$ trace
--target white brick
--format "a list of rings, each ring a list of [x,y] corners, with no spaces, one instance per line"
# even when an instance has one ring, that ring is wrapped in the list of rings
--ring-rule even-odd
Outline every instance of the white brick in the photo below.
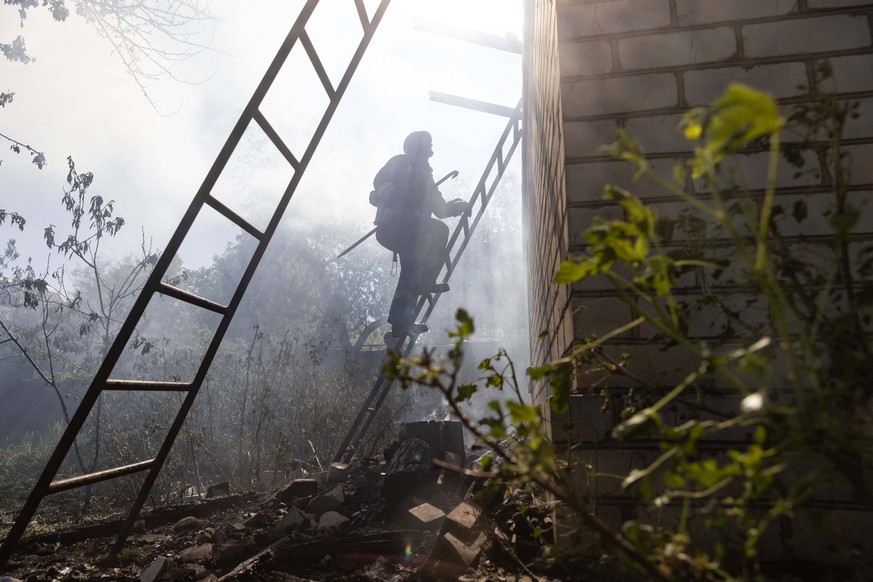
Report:
[[[797,0],[677,0],[677,13],[680,25],[694,25],[741,20],[747,20],[777,16],[797,11]]]
[[[663,349],[659,346],[651,344],[641,345],[607,346],[605,351],[616,360],[620,359],[622,354],[627,354],[630,358],[628,368],[635,376],[651,384],[677,384],[686,378],[689,373],[699,368],[701,362],[683,346],[679,346]],[[633,385],[632,381],[616,378],[616,384],[627,386]]]
[[[633,181],[635,166],[625,161],[611,161],[609,162],[595,162],[575,164],[568,164],[566,176],[567,186],[567,197],[569,202],[588,202],[602,199],[603,192],[605,185],[612,184],[622,187],[641,198],[649,198],[655,196],[665,196],[667,193],[649,177],[644,177],[637,182]],[[671,159],[657,159],[651,161],[650,165],[656,173],[664,177],[670,178],[675,161]]]
[[[553,414],[552,423],[557,424],[569,425],[569,429],[574,438],[574,442],[597,442],[605,440],[611,440],[610,433],[615,424],[614,415],[618,413],[613,407],[603,411],[603,399],[598,395],[592,395],[572,394],[569,400],[569,414],[563,415]]]
[[[595,207],[589,207],[581,208],[577,207],[569,209],[569,232],[571,239],[571,246],[580,246],[586,243],[581,232],[593,226],[595,216],[607,221],[616,220],[624,220],[623,210],[618,206],[612,202],[604,201],[604,205]]]
[[[668,0],[615,0],[572,6],[558,6],[558,35],[561,40],[573,38],[605,35],[633,31],[656,29],[670,26],[670,10]]]
[[[781,235],[789,237],[803,235],[810,236],[831,234],[834,230],[830,225],[830,211],[834,206],[834,195],[829,192],[804,195],[780,195],[775,198],[774,205],[780,207],[782,211],[776,217],[776,223]],[[802,201],[807,205],[807,217],[799,222],[793,217],[793,209],[795,204]]]
[[[873,5],[869,0],[808,0],[808,7],[814,9],[823,9],[843,7],[854,6],[869,6]]]
[[[860,219],[854,230],[855,233],[864,233],[866,234],[873,233],[873,207],[871,207],[870,201],[873,200],[873,193],[869,192],[849,192],[847,197],[851,205],[860,212]]]
[[[619,43],[619,51],[622,70],[628,70],[685,65],[721,61],[733,57],[737,51],[735,34],[732,28],[722,27],[720,28],[641,36],[622,39]]]
[[[720,176],[719,187],[726,191],[731,189],[730,183],[753,190],[761,190],[767,187],[770,156],[768,151],[758,153],[738,155],[722,163],[722,170]],[[791,187],[810,186],[819,184],[820,178],[813,174],[818,167],[818,159],[814,152],[803,152],[806,163],[800,176],[795,176],[798,170],[786,162],[782,156],[778,157],[777,176],[777,186],[782,187]],[[698,187],[700,191],[706,191],[706,186],[701,182]]]
[[[873,54],[863,54],[829,59],[833,69],[837,89],[842,92],[868,91],[873,90]],[[825,88],[831,86],[827,83]]]
[[[578,298],[573,301],[574,329],[576,338],[582,338],[601,337],[621,326],[627,324],[632,320],[630,307],[622,299],[613,298],[582,299]]]
[[[693,150],[692,144],[686,140],[681,129],[681,123],[684,115],[678,114],[629,119],[626,125],[626,129],[636,140],[640,142],[645,152],[652,153],[675,152],[688,152]]]
[[[870,46],[871,40],[869,22],[867,16],[840,15],[748,25],[742,27],[745,57],[760,57],[794,55],[850,49]]]
[[[693,106],[708,105],[724,93],[730,83],[740,82],[768,92],[777,99],[801,95],[806,92],[798,87],[808,84],[806,68],[802,62],[755,66],[750,68],[740,67],[728,67],[684,72],[685,88],[685,96],[688,103]]]
[[[856,102],[858,106],[857,112],[860,116],[856,119],[849,119],[843,134],[844,139],[856,139],[873,138],[873,99],[853,99],[852,102]]]
[[[566,118],[603,114],[608,114],[674,107],[678,105],[678,92],[675,76],[671,74],[646,75],[590,80],[562,83],[563,111]]]
[[[560,48],[560,65],[562,77],[575,76],[597,75],[612,72],[614,68],[613,63],[612,51],[609,41],[592,41],[591,42],[562,44]]]
[[[564,128],[565,154],[567,158],[575,158],[587,156],[604,155],[600,148],[614,142],[616,138],[618,125],[615,121],[584,121],[565,123]]]
[[[842,150],[850,155],[850,160],[849,167],[851,184],[873,184],[873,145],[862,145],[860,146],[844,146]]]

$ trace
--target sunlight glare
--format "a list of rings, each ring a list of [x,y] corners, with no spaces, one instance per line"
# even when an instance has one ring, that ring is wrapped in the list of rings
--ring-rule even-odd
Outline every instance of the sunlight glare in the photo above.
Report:
[[[397,2],[396,8],[407,13],[413,18],[425,19],[492,34],[504,37],[507,32],[517,35],[520,39],[522,32],[523,12],[520,0],[408,0],[404,2]]]

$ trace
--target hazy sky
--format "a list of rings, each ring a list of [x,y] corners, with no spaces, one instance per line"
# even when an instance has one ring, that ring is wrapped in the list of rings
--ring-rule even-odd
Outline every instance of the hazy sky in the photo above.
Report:
[[[96,178],[91,192],[116,201],[117,213],[128,220],[115,253],[137,246],[141,229],[163,248],[304,2],[268,0],[242,2],[215,0],[212,49],[180,64],[175,72],[190,85],[167,79],[153,84],[148,92],[159,108],[153,109],[110,48],[82,19],[72,16],[64,23],[53,22],[45,8],[32,9],[23,29],[13,8],[0,5],[0,41],[8,42],[21,33],[35,62],[26,65],[0,60],[0,90],[16,92],[15,101],[0,111],[0,131],[45,152],[49,164],[39,171],[25,155],[14,155],[0,142],[0,208],[19,210],[29,219],[29,234],[20,238],[23,254],[44,257],[39,236],[48,221],[63,227],[60,200],[66,174],[66,155],[72,155],[81,171],[94,171]],[[462,177],[443,189],[447,198],[470,195],[456,187],[476,182],[506,119],[428,101],[429,89],[514,106],[521,95],[521,57],[413,30],[412,18],[422,18],[502,35],[508,31],[521,36],[521,0],[393,0],[385,17],[286,214],[286,223],[295,220],[349,223],[349,244],[370,228],[374,209],[366,202],[373,175],[389,156],[399,152],[406,133],[425,128],[433,134],[436,154],[431,162],[437,177],[457,168]],[[290,176],[287,165],[262,140],[247,144],[217,187],[230,198],[237,197],[249,215],[263,214],[271,197],[280,193]],[[324,96],[320,86],[295,76],[303,69],[291,67],[265,101],[262,111],[293,147],[303,131],[314,124]],[[308,29],[336,82],[341,65],[361,31],[352,0],[322,0]],[[181,255],[191,267],[204,264],[225,245],[211,236],[225,231],[207,224]]]

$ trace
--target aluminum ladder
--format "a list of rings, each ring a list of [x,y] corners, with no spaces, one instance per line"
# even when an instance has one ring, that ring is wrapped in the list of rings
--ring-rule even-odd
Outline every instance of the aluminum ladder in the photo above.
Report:
[[[469,214],[462,215],[448,241],[440,282],[448,282],[456,267],[491,199],[507,166],[522,138],[521,118],[522,102],[510,114],[508,123],[503,131],[469,200],[471,210]],[[382,371],[376,379],[334,457],[334,462],[350,463],[358,450],[362,441],[394,383]],[[415,306],[414,320],[426,324],[442,293],[423,294]],[[417,339],[417,334],[407,333],[399,337],[391,349],[405,357],[409,356]],[[382,365],[387,363],[387,356]]]
[[[145,479],[111,550],[111,557],[121,550],[190,410],[247,287],[279,223],[391,0],[381,0],[369,16],[363,0],[345,4],[348,10],[356,9],[362,28],[362,37],[338,83],[334,86],[306,30],[307,24],[320,0],[307,0],[291,29],[230,134],[141,292],[22,509],[0,548],[0,566],[8,561],[42,500],[49,495],[135,473],[147,472]],[[55,481],[57,473],[103,391],[167,391],[184,393],[184,399],[156,456],[136,463]],[[220,319],[192,381],[187,382],[124,380],[112,379],[111,374],[132,337],[147,307],[155,296],[165,296],[220,315]],[[253,238],[257,245],[229,302],[224,305],[196,295],[165,282],[169,267],[203,207],[209,207]],[[212,194],[217,181],[250,125],[257,126],[291,167],[294,172],[266,227],[261,231]],[[302,154],[296,157],[259,109],[293,49],[299,42],[328,98],[328,103]],[[324,3],[336,9],[332,0]]]

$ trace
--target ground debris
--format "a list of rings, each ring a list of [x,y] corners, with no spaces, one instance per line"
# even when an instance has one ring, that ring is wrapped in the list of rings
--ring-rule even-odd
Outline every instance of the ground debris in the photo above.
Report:
[[[15,561],[0,571],[26,582],[67,582],[104,579],[135,582],[348,580],[401,582],[424,580],[516,580],[525,573],[513,548],[523,548],[526,563],[532,563],[542,545],[541,539],[521,539],[532,531],[506,500],[514,501],[503,489],[486,503],[468,496],[471,489],[487,489],[481,478],[446,471],[428,462],[433,453],[429,444],[411,437],[393,447],[389,463],[382,456],[330,467],[333,474],[297,475],[271,494],[246,493],[199,502],[186,508],[175,508],[158,521],[149,513],[143,516],[144,530],[131,537],[115,561],[97,567],[114,540],[106,529],[89,527],[100,535],[85,540],[75,534],[69,537],[22,544]],[[531,499],[519,499],[529,516],[533,512]],[[463,466],[462,455],[442,451]],[[202,508],[218,501],[211,513]]]

